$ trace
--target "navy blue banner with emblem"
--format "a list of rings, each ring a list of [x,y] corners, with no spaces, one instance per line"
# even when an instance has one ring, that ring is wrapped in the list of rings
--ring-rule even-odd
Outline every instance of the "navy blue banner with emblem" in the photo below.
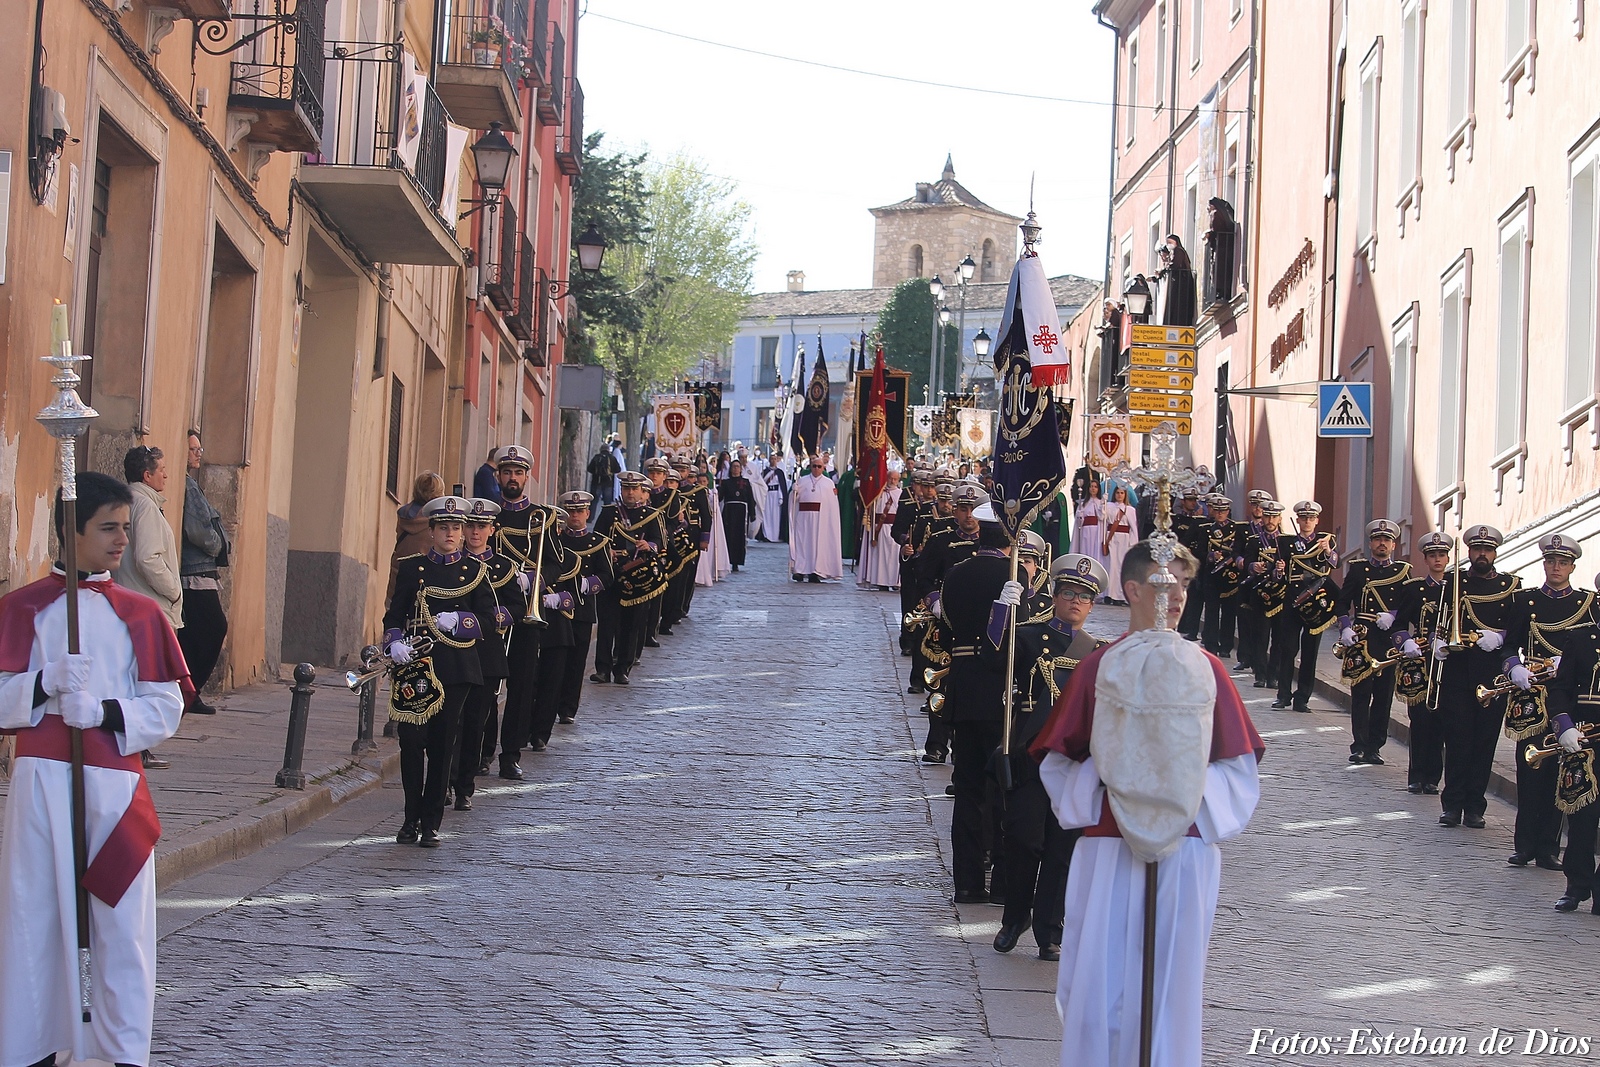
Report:
[[[819,336],[816,360],[812,376],[805,397],[805,405],[799,416],[795,433],[802,453],[815,454],[821,451],[821,442],[830,425],[830,382]]]
[[[995,493],[999,498],[1000,520],[1013,539],[1032,523],[1066,483],[1067,472],[1056,406],[1049,391],[1036,387],[1032,379],[1029,339],[1020,306],[1019,265],[1012,277],[994,361],[1001,375],[999,426],[993,454]]]

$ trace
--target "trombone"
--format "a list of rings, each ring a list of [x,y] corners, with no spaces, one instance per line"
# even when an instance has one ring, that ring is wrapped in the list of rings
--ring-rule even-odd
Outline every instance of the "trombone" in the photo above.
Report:
[[[1560,745],[1556,734],[1551,733],[1546,735],[1538,745],[1531,745],[1524,749],[1523,756],[1524,761],[1531,766],[1537,767],[1547,759],[1561,754],[1565,751]],[[1580,734],[1580,747],[1592,749],[1600,744],[1600,724],[1585,723],[1576,726]]]
[[[539,505],[544,511],[544,519],[540,528],[537,548],[534,553],[535,566],[527,599],[525,614],[521,621],[524,624],[542,628],[548,625],[541,612],[542,603],[543,565],[546,545],[551,524],[565,524],[568,517],[566,510],[554,505]]]
[[[347,688],[357,692],[367,684],[393,669],[397,664],[387,653],[378,651],[375,646],[369,646],[363,650],[360,670],[348,670],[345,677]],[[432,637],[425,634],[417,637],[405,639],[405,643],[412,649],[414,660],[430,655],[434,643]]]
[[[1520,688],[1511,681],[1507,673],[1502,673],[1494,678],[1489,686],[1480,685],[1475,688],[1479,704],[1486,707],[1496,698]],[[1556,670],[1554,657],[1546,658],[1530,657],[1525,664],[1532,675],[1532,683],[1536,685],[1550,680],[1555,676]]]

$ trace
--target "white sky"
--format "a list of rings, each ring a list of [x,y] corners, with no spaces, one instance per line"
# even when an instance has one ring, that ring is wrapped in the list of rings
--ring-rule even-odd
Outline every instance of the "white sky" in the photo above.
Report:
[[[789,269],[804,269],[809,290],[866,287],[871,283],[873,220],[867,209],[910,197],[917,181],[937,181],[947,153],[953,154],[957,179],[983,201],[1017,216],[1026,214],[1030,171],[1037,171],[1035,209],[1045,230],[1040,251],[1048,272],[1103,276],[1111,118],[1112,33],[1095,23],[1091,0],[810,0],[784,3],[777,0],[588,0],[579,31],[577,72],[585,93],[585,130],[603,130],[609,147],[648,148],[657,155],[685,149],[714,173],[737,181],[739,194],[753,205],[758,256],[755,291],[781,290]],[[605,16],[741,47],[824,63],[932,81],[1091,102],[1049,102],[895,82],[707,46],[608,20]]]

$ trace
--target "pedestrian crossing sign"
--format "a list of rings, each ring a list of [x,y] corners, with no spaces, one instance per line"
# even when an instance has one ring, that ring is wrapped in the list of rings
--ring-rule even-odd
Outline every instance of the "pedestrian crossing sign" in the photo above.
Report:
[[[1372,386],[1369,382],[1331,382],[1319,382],[1318,425],[1317,435],[1324,438],[1339,437],[1373,437],[1372,408]]]

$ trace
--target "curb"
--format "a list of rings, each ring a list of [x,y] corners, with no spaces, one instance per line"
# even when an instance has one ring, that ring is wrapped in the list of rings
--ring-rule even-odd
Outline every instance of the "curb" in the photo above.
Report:
[[[158,891],[163,891],[210,868],[249,856],[307,827],[345,803],[368,792],[398,774],[400,759],[398,751],[388,754],[375,766],[356,760],[316,781],[306,792],[290,791],[250,811],[236,814],[197,829],[169,851],[157,850],[155,875]]]

